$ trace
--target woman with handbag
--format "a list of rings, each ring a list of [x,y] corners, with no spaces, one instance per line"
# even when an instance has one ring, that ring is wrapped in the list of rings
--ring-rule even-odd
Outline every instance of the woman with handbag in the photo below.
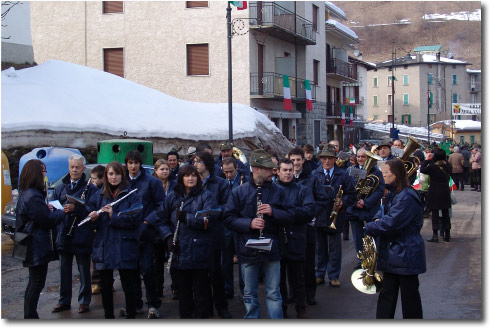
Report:
[[[433,158],[432,160],[426,160],[421,164],[420,171],[421,173],[429,175],[430,181],[428,192],[428,209],[432,211],[432,223],[433,235],[429,242],[438,242],[439,218],[439,211],[442,211],[442,229],[444,232],[444,240],[449,243],[450,239],[450,232],[451,226],[450,221],[449,210],[451,207],[451,201],[449,185],[449,178],[452,171],[452,165],[446,161],[446,154],[444,150],[440,148],[435,148]]]
[[[47,191],[45,187],[44,178],[47,171],[44,163],[39,160],[31,159],[24,166],[21,173],[19,187],[20,191],[19,200],[16,209],[16,234],[26,234],[26,238],[21,243],[21,245],[15,245],[14,249],[23,245],[27,247],[23,266],[29,268],[29,281],[25,292],[24,305],[24,319],[39,319],[37,308],[40,294],[45,285],[48,268],[48,263],[57,259],[53,237],[51,229],[57,226],[61,221],[61,215],[57,216],[51,211],[52,207],[46,204],[46,195]]]

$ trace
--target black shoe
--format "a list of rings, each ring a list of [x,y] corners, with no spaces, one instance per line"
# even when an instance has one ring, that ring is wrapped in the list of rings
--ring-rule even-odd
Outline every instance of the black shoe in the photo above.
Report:
[[[71,309],[71,305],[69,304],[58,304],[52,309],[52,313],[55,313],[69,310]]]
[[[311,297],[307,297],[306,299],[306,303],[309,305],[316,305],[317,303],[318,302],[314,299],[316,298]]]
[[[430,239],[426,240],[429,242],[436,242],[437,244],[438,240],[437,236],[438,235],[434,236]]]
[[[172,289],[172,293],[171,300],[177,300],[179,299],[177,291],[173,290]]]
[[[288,307],[286,306],[282,306],[283,314],[283,318],[288,318]]]
[[[232,319],[232,317],[228,309],[224,308],[225,309],[221,309],[217,310],[219,317],[223,319]]]
[[[286,301],[287,304],[291,304],[295,303],[295,301],[293,297],[288,297]]]

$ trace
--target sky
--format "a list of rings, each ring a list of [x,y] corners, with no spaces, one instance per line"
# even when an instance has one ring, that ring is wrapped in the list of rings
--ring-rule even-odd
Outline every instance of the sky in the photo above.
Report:
[[[83,66],[56,60],[52,60],[37,66],[20,70],[10,68],[1,72],[1,95],[2,99],[1,126],[3,132],[35,129],[47,129],[55,131],[97,132],[120,136],[125,131],[134,138],[145,137],[178,138],[190,140],[228,140],[228,103],[204,103],[187,101],[175,98],[163,93],[109,73]],[[263,132],[257,129],[257,123],[261,122],[272,133],[280,132],[276,126],[263,114],[250,107],[240,104],[233,104],[233,132],[235,138],[254,137]]]

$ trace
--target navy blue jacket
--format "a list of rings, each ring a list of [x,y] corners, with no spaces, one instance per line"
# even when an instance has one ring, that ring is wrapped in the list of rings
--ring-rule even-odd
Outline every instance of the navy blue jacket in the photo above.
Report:
[[[227,182],[227,180],[212,174],[203,182],[203,189],[204,189],[212,193],[216,198],[219,207],[224,208],[225,205],[228,199],[231,188]],[[214,249],[223,250],[225,245],[224,240],[225,228],[224,228],[222,215],[220,215],[213,230],[213,241]]]
[[[203,210],[216,209],[218,205],[215,197],[211,192],[204,190],[200,192],[194,189],[185,197],[175,192],[170,193],[155,215],[162,219],[161,235],[164,240],[168,238],[173,238],[178,220],[177,217],[177,211],[181,206],[183,201],[183,211],[186,212],[186,223],[180,222],[176,242],[178,250],[173,256],[172,261],[172,268],[183,270],[198,269],[210,269],[213,263],[213,230],[218,218],[214,216],[209,216],[207,226],[205,227],[203,217],[195,217],[196,212]]]
[[[162,184],[159,179],[146,173],[146,171],[141,167],[140,174],[136,179],[132,180],[128,174],[127,178],[131,189],[138,189],[137,193],[139,198],[139,203],[143,204],[143,209],[141,213],[142,220],[149,222],[147,219],[150,215],[158,209],[164,200],[165,196]],[[155,226],[159,223],[153,221],[149,224],[141,223],[140,230],[140,241],[147,243],[155,243],[159,241],[159,236]]]
[[[314,157],[310,160],[306,160],[305,158],[305,161],[303,165],[303,170],[307,169],[312,172],[320,166],[321,166],[321,162],[318,158]]]
[[[312,191],[308,188],[294,181],[285,184],[278,180],[279,185],[285,189],[286,196],[291,204],[294,204],[294,219],[292,223],[284,227],[284,233],[279,235],[284,247],[282,258],[292,261],[304,262],[306,259],[306,225],[314,218],[315,202]]]
[[[178,163],[176,167],[176,168],[170,170],[170,174],[169,175],[168,180],[174,180],[176,181],[177,179],[178,173],[179,175],[180,167]]]
[[[369,196],[364,199],[364,207],[362,208],[355,207],[356,202],[346,210],[346,215],[347,219],[358,219],[362,221],[371,221],[374,216],[378,211],[380,207],[380,201],[383,196],[385,189],[385,185],[383,177],[381,171],[374,166],[368,174],[372,174],[378,177],[379,181],[379,185]],[[357,179],[352,177],[354,186],[357,184]]]
[[[355,202],[356,200],[355,188],[352,179],[348,174],[346,170],[340,169],[335,166],[330,185],[325,184],[325,176],[323,166],[319,166],[313,173],[316,177],[324,182],[324,187],[327,193],[328,199],[328,203],[325,211],[317,219],[315,225],[317,228],[321,228],[331,233],[341,233],[343,229],[342,229],[345,219],[345,210]],[[336,220],[335,225],[338,229],[333,229],[329,228],[331,223],[330,216],[334,205],[334,201],[340,185],[342,185],[343,194],[342,199],[342,203],[343,203]]]
[[[384,216],[382,217],[381,209],[373,218],[380,220],[367,223],[365,227],[365,232],[370,235],[379,237],[377,261],[377,268],[384,272],[403,275],[411,275],[424,273],[426,269],[425,247],[424,242],[420,234],[421,229],[423,225],[423,205],[416,191],[411,188],[404,188],[400,193],[389,192],[386,196],[387,203],[384,207]]]
[[[78,223],[88,215],[89,210],[86,206],[79,204],[75,204],[74,212],[68,213],[58,212],[62,221],[57,230],[56,245],[60,254],[91,254],[92,250],[94,235],[94,231],[90,224],[85,224],[78,228]],[[61,184],[56,187],[50,199],[57,200],[63,205],[71,202],[67,201],[66,195],[72,195],[80,199],[84,193],[85,201],[88,204],[88,199],[96,194],[99,189],[91,183],[87,183],[85,172],[80,179],[73,190],[71,188],[71,180],[69,174],[64,177]],[[71,237],[67,235],[73,225],[71,232]],[[76,218],[75,225],[72,224]]]
[[[237,163],[237,169],[240,174],[245,176],[248,177],[250,176],[250,168],[248,164],[244,164],[241,160],[235,158],[235,159]],[[215,160],[215,175],[220,177],[225,178],[224,171],[223,173],[222,166],[222,155],[220,154]]]
[[[262,204],[269,204],[272,208],[272,216],[264,215],[265,226],[263,230],[264,237],[273,239],[271,252],[260,252],[256,249],[245,247],[246,242],[250,239],[257,239],[259,236],[259,230],[251,229],[250,226],[252,220],[257,217],[257,187],[252,179],[250,182],[244,184],[237,188],[233,189],[225,207],[224,219],[224,223],[227,228],[237,232],[236,252],[240,263],[254,263],[266,261],[276,261],[280,260],[279,242],[279,235],[281,228],[293,222],[294,218],[294,205],[290,203],[283,188],[275,184],[269,182],[262,184]]]
[[[137,191],[133,193],[112,207],[113,211],[112,218],[105,212],[100,213],[98,219],[90,225],[96,230],[93,249],[92,258],[95,270],[116,269],[134,269],[138,268],[139,262],[139,227],[143,220],[141,214],[137,213],[131,216],[126,214],[118,215],[120,211],[128,209],[140,203],[140,201]],[[128,186],[120,192],[115,198],[104,196],[103,190],[99,190],[94,196],[89,199],[89,209],[98,210],[110,203],[125,196],[131,190]]]
[[[325,211],[328,201],[327,194],[323,186],[323,177],[321,180],[316,176],[314,176],[308,167],[304,167],[300,174],[295,180],[297,182],[311,190],[315,201],[315,205],[314,216],[318,217]]]
[[[45,202],[45,198],[42,192],[38,189],[30,188],[20,193],[18,202],[16,208],[16,231],[23,232],[29,234],[27,245],[27,254],[26,259],[23,263],[23,267],[31,267],[45,264],[58,258],[54,247],[54,242],[50,235],[50,231],[56,231],[53,228],[57,226],[61,221],[60,210],[56,210],[51,213]]]

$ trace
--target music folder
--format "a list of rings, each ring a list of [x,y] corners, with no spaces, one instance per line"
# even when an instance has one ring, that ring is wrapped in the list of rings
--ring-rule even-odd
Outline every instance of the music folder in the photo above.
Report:
[[[261,239],[250,239],[247,241],[245,246],[248,247],[266,251],[270,251],[272,247],[272,242],[274,241],[270,238],[263,238]]]
[[[74,196],[70,195],[67,194],[66,196],[67,200],[74,204],[78,204],[83,205],[85,204],[85,200],[82,199]]]
[[[367,174],[367,172],[366,170],[357,168],[351,167],[349,175],[357,179],[365,179]]]

